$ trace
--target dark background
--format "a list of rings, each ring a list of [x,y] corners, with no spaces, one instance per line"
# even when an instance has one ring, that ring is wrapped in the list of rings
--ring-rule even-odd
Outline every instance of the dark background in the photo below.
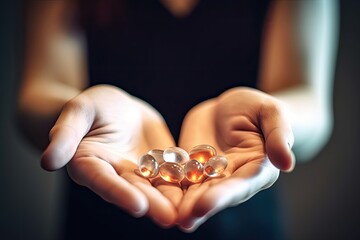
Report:
[[[360,147],[358,139],[360,135],[359,123],[360,119],[360,95],[359,91],[360,55],[360,1],[348,1],[340,1],[340,38],[334,88],[335,127],[331,138],[324,150],[310,162],[298,165],[294,172],[290,174],[282,174],[277,184],[281,190],[280,193],[284,200],[285,215],[289,239],[360,239],[360,229],[357,224],[360,214],[360,190],[359,186],[360,178],[360,158],[357,152]],[[17,130],[14,120],[15,97],[20,77],[21,53],[21,37],[20,19],[22,7],[19,0],[13,1],[1,1],[0,6],[0,104],[1,108],[0,125],[0,239],[56,239],[59,223],[62,215],[61,200],[63,195],[61,181],[61,172],[49,173],[40,169],[39,164],[40,153],[32,149]]]

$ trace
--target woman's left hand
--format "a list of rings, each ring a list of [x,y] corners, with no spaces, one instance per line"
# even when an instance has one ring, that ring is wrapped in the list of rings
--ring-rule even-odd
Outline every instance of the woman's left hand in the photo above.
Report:
[[[215,178],[209,178],[202,182],[185,186],[183,199],[178,208],[179,217],[178,221],[179,227],[185,231],[192,232],[210,217],[225,208],[237,205],[247,200],[260,191],[269,187],[278,179],[279,169],[283,171],[291,171],[295,164],[295,159],[291,151],[294,139],[290,124],[286,117],[284,106],[277,100],[271,96],[260,91],[248,88],[234,88],[224,93],[217,98],[206,101],[196,106],[189,112],[184,120],[179,141],[179,146],[189,151],[191,147],[201,144],[209,144],[216,148],[218,155],[224,155],[228,160],[228,165],[222,176]]]

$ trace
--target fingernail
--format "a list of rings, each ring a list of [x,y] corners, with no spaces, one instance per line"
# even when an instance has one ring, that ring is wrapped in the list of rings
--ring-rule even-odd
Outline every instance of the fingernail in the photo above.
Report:
[[[154,223],[163,228],[169,228],[173,225],[175,224],[171,223],[164,223],[160,221],[156,218],[153,217],[152,219]]]
[[[179,227],[181,231],[185,232],[186,233],[192,233],[194,230],[191,228],[189,228]]]
[[[192,219],[192,221],[190,221],[184,224],[181,224],[179,227],[183,232],[190,233],[194,232],[197,229],[209,218],[206,217],[202,217],[198,218]]]
[[[290,169],[284,170],[284,172],[289,173],[293,171],[295,167],[296,161],[295,155],[294,155],[293,151],[290,151],[291,157],[291,164],[289,168]]]
[[[134,206],[134,207],[131,212],[131,214],[132,216],[137,218],[141,217],[145,215],[147,211],[147,207],[140,206],[140,203],[138,206]]]
[[[195,225],[193,224],[195,223],[189,224],[187,222],[187,225],[186,223],[184,227],[184,225],[180,225],[179,228],[180,230],[186,233],[191,233],[195,231],[196,229]]]

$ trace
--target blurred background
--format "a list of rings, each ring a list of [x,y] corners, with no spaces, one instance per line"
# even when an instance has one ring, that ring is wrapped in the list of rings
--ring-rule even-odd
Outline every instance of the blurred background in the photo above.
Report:
[[[288,239],[360,239],[360,229],[357,224],[360,214],[360,176],[358,172],[360,168],[360,157],[357,152],[359,145],[360,129],[359,125],[360,119],[360,82],[359,78],[360,70],[360,1],[345,0],[340,2],[340,38],[334,87],[334,100],[335,126],[331,139],[325,148],[312,161],[298,166],[292,174],[282,174],[276,184],[280,190],[284,203],[287,233]],[[0,2],[0,95],[1,99],[0,130],[0,193],[0,239],[57,239],[61,230],[60,225],[62,214],[62,200],[65,193],[61,184],[62,172],[49,173],[42,170],[39,165],[40,153],[34,150],[22,137],[16,128],[14,113],[17,87],[20,79],[21,53],[21,0]]]

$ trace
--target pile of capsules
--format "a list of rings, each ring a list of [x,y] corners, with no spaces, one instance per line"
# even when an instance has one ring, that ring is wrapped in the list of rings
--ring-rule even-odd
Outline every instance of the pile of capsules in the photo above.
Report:
[[[138,170],[141,175],[146,178],[153,178],[159,175],[167,182],[175,183],[179,183],[185,178],[191,182],[196,183],[200,182],[207,177],[216,177],[221,175],[221,174],[226,168],[228,164],[226,157],[218,155],[214,147],[207,145],[199,145],[194,147],[188,152],[181,148],[177,147],[170,147],[164,150],[156,149],[150,150],[148,153],[141,156],[138,161]]]

